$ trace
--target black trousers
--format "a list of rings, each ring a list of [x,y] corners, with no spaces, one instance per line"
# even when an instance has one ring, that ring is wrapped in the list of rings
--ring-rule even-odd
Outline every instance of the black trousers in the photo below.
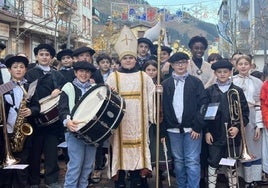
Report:
[[[58,158],[58,150],[57,146],[59,143],[58,139],[60,134],[58,131],[60,131],[63,129],[57,129],[56,125],[53,124],[48,126],[56,126],[54,127],[50,127],[44,128],[37,130],[33,136],[32,141],[33,139],[33,144],[29,159],[30,159],[30,164],[29,168],[30,174],[29,179],[30,181],[30,185],[39,185],[40,183],[40,165],[42,152],[44,154],[44,158],[45,178],[45,183],[47,184],[56,183],[58,180],[59,173]],[[53,129],[55,130],[49,130],[49,128]]]

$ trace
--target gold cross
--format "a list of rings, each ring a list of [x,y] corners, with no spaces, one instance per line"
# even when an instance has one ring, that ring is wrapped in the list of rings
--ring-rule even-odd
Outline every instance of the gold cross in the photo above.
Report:
[[[122,42],[125,41],[126,41],[126,45],[128,45],[128,40],[132,41],[132,39],[128,38],[127,34],[125,34],[125,39],[121,40]]]

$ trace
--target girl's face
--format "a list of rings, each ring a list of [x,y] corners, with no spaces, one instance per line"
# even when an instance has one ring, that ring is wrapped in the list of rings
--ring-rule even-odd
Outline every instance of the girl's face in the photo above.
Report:
[[[24,64],[25,63],[20,62],[16,62],[12,64],[11,68],[8,69],[11,75],[14,80],[18,81],[22,80],[22,79],[24,76],[27,70],[27,69]]]
[[[148,75],[153,79],[157,77],[157,68],[156,67],[152,65],[148,65],[145,70],[145,71],[147,74]]]
[[[80,82],[83,83],[84,83],[90,80],[91,76],[91,72],[88,70],[80,69],[75,71],[75,75]]]
[[[238,60],[236,64],[236,69],[238,70],[240,75],[245,76],[247,76],[249,73],[250,68],[251,70],[251,62],[248,62],[246,59],[242,58],[240,60],[239,58],[239,62]]]

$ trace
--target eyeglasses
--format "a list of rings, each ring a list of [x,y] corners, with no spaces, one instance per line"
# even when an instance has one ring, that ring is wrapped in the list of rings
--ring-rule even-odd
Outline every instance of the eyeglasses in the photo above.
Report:
[[[181,65],[186,65],[188,61],[186,60],[179,60],[181,61],[176,61],[171,64],[178,66]]]

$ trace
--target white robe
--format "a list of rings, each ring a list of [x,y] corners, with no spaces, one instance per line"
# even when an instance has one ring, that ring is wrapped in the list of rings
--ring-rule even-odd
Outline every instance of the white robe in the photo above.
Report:
[[[262,131],[263,125],[262,116],[260,108],[260,96],[261,88],[263,83],[261,80],[250,75],[245,77],[243,77],[239,75],[235,75],[233,78],[233,83],[243,89],[245,96],[247,100],[250,112],[249,117],[249,123],[246,125],[245,130],[245,135],[248,149],[249,153],[254,155],[257,159],[261,159],[262,157],[262,137],[258,140],[254,141],[255,129],[256,127],[261,128]],[[262,171],[262,167],[261,163],[259,164],[253,163],[251,164],[243,165],[243,174],[242,176],[244,177],[245,181],[249,183],[253,181],[261,181]]]
[[[106,83],[112,87],[116,88],[118,92],[125,100],[126,104],[126,108],[124,116],[119,127],[111,138],[112,152],[113,153],[112,160],[112,177],[116,175],[118,170],[138,170],[146,168],[151,170],[151,163],[149,145],[149,121],[153,122],[153,115],[154,107],[153,98],[155,86],[151,78],[143,72],[139,71],[134,73],[125,73],[115,72],[110,75],[107,80]]]

